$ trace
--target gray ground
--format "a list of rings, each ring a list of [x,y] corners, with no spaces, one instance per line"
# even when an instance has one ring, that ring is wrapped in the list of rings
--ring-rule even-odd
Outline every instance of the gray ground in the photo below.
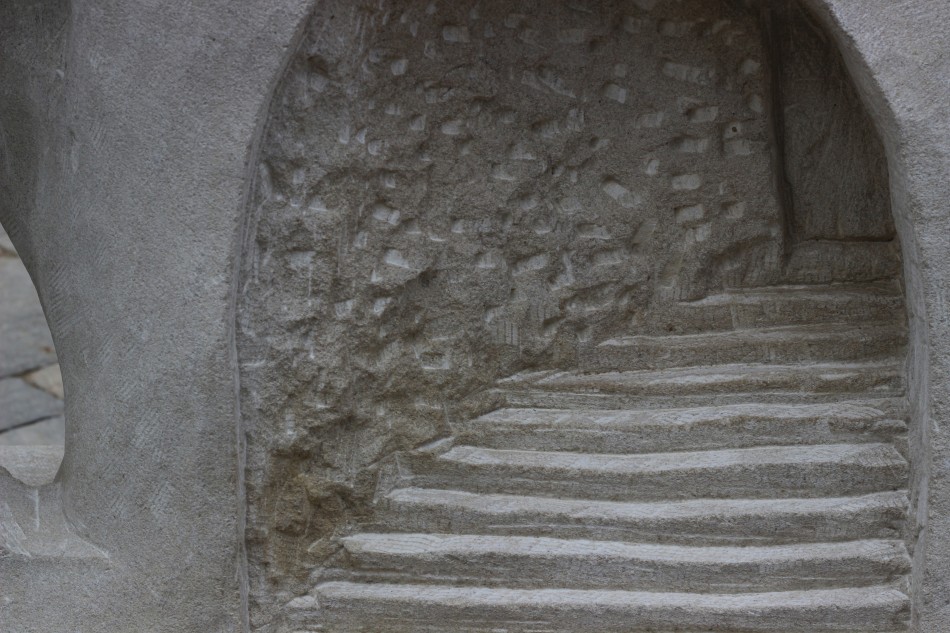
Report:
[[[34,286],[6,233],[0,227],[0,445],[64,445],[63,388],[60,371],[49,330]]]

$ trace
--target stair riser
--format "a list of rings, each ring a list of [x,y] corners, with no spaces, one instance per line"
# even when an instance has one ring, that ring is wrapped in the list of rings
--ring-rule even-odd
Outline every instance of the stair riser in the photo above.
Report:
[[[423,631],[428,627],[437,626],[443,631],[477,627],[497,627],[509,633],[543,632],[548,633],[575,633],[579,631],[596,631],[600,633],[628,633],[636,631],[742,631],[746,633],[828,633],[841,631],[869,633],[903,630],[909,617],[909,601],[892,600],[878,604],[839,605],[807,604],[792,606],[775,606],[765,602],[756,608],[684,608],[675,605],[643,607],[639,605],[524,604],[520,603],[485,604],[391,600],[321,595],[319,619],[330,630],[339,632],[370,631],[402,632]]]
[[[442,583],[529,588],[563,587],[567,588],[729,593],[781,591],[883,585],[895,580],[910,569],[907,554],[895,550],[891,557],[853,557],[725,563],[655,560],[611,555],[610,544],[605,543],[604,551],[590,556],[527,555],[502,552],[447,551],[412,555],[361,551],[348,553],[350,559],[363,578],[382,578],[388,580],[438,582]]]
[[[833,339],[797,340],[793,339],[767,342],[700,340],[693,342],[677,342],[672,345],[665,341],[641,341],[620,345],[602,345],[581,351],[579,365],[588,371],[612,371],[662,369],[687,366],[744,363],[785,363],[872,360],[882,360],[899,356],[906,341],[902,333],[895,334],[866,339],[844,340]]]
[[[737,298],[735,303],[710,305],[699,302],[674,306],[657,317],[658,321],[669,326],[657,330],[653,333],[697,333],[751,328],[774,327],[823,323],[854,323],[887,322],[902,323],[904,317],[902,300],[900,296],[865,298],[818,298],[786,299],[779,297],[770,297],[757,304]]]
[[[739,404],[802,404],[835,403],[851,399],[860,394],[861,389],[834,391],[824,393],[809,393],[804,389],[795,391],[786,389],[769,392],[764,390],[730,393],[724,390],[719,392],[714,390],[706,393],[689,393],[685,388],[680,395],[644,395],[635,393],[557,392],[540,389],[533,389],[496,391],[501,406],[513,408],[545,408],[610,410],[633,409],[656,409],[719,406]],[[876,381],[872,391],[882,398],[898,398],[903,395],[902,380],[896,379]],[[669,392],[675,391],[671,387],[663,390]]]
[[[740,364],[665,370],[598,373],[544,372],[512,376],[501,383],[504,387],[491,390],[482,398],[498,408],[617,409],[681,408],[742,404],[814,404],[862,399],[890,399],[902,397],[904,385],[902,364],[891,362],[874,364],[820,364],[812,366],[767,364]]]
[[[906,485],[907,468],[895,465],[878,466],[873,464],[785,464],[733,465],[717,468],[636,473],[617,473],[590,471],[562,471],[555,469],[521,468],[502,464],[480,465],[443,462],[432,468],[412,468],[414,474],[401,481],[400,486],[451,489],[487,494],[535,495],[577,499],[596,499],[618,501],[645,501],[708,498],[808,498],[825,496],[858,495],[900,489]]]
[[[458,435],[458,442],[492,448],[507,449],[604,453],[645,453],[690,450],[708,450],[775,445],[793,445],[890,442],[903,434],[904,424],[894,421],[872,420],[867,421],[826,419],[754,420],[738,418],[678,425],[660,424],[653,425],[639,424],[623,430],[611,429],[579,429],[499,422],[477,422]]]
[[[736,376],[725,374],[700,381],[687,378],[663,380],[640,379],[637,374],[603,374],[558,376],[535,383],[533,388],[551,392],[594,393],[611,393],[628,395],[684,397],[709,394],[754,394],[784,392],[812,397],[824,394],[864,394],[871,392],[902,389],[903,383],[902,375],[896,370],[886,370],[862,368],[849,371],[826,371],[819,366],[790,372],[770,371],[766,368],[751,367],[741,375]]]
[[[379,516],[380,527],[412,532],[491,534],[502,535],[524,535],[636,542],[651,542],[690,545],[763,545],[802,542],[827,542],[874,538],[888,539],[899,538],[905,511],[901,507],[849,509],[845,508],[830,512],[807,514],[752,514],[727,516],[713,515],[678,518],[655,519],[645,516],[634,519],[623,519],[581,514],[568,515],[531,512],[514,512],[502,514],[449,507],[434,507],[388,502],[388,509]]]

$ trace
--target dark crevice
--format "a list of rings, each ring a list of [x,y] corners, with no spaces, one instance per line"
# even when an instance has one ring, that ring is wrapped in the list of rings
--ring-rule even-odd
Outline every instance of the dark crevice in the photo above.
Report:
[[[0,431],[0,436],[6,433],[29,426],[34,424],[58,418],[63,416],[57,415],[45,416],[18,423],[12,426],[6,428]]]
[[[782,38],[786,36],[783,21],[787,19],[788,13],[787,2],[764,2],[760,8],[760,17],[769,73],[769,101],[768,106],[771,123],[771,146],[773,178],[782,226],[782,250],[784,262],[787,263],[795,242],[794,217],[794,199],[786,168],[784,104],[782,87],[784,75],[784,68]]]

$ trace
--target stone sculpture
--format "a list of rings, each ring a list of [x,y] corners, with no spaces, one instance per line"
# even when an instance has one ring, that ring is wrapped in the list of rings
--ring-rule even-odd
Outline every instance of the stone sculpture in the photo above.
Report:
[[[0,479],[0,626],[15,631],[589,631],[943,631],[946,627],[947,511],[944,421],[948,399],[946,273],[950,268],[947,162],[948,9],[940,2],[653,0],[569,2],[282,2],[103,6],[3,4],[0,65],[13,88],[0,101],[0,216],[35,280],[56,343],[66,387],[67,454],[53,483]]]

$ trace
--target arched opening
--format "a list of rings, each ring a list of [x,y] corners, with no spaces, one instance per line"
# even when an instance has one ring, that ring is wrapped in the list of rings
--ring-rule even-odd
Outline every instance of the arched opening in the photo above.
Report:
[[[903,357],[906,341],[900,250],[894,234],[883,150],[834,47],[797,3],[635,1],[628,3],[455,3],[399,3],[371,9],[321,2],[275,99],[263,147],[241,296],[238,345],[242,364],[242,408],[249,433],[250,542],[255,607],[262,618],[284,615],[308,623],[377,625],[395,618],[427,625],[474,617],[502,628],[526,611],[548,626],[565,617],[584,622],[591,593],[548,610],[528,593],[614,589],[697,594],[681,623],[661,608],[643,626],[699,627],[708,589],[757,602],[759,594],[818,590],[814,624],[900,628],[906,619],[908,450]],[[628,627],[638,608],[603,603],[596,608],[616,621],[590,620],[607,631]],[[799,572],[752,575],[739,571],[750,554]],[[617,565],[591,562],[606,540],[627,552]],[[712,575],[695,561],[715,547],[730,548]],[[861,562],[819,573],[831,550]],[[666,576],[663,566],[690,559],[686,578]],[[627,577],[623,567],[654,566],[654,575]],[[740,613],[720,623],[724,627],[747,627]],[[499,584],[525,593],[492,592]]]
[[[64,399],[62,379],[52,339],[36,290],[11,241],[0,227],[0,465],[23,482],[36,486],[52,482],[63,455],[65,438]]]

